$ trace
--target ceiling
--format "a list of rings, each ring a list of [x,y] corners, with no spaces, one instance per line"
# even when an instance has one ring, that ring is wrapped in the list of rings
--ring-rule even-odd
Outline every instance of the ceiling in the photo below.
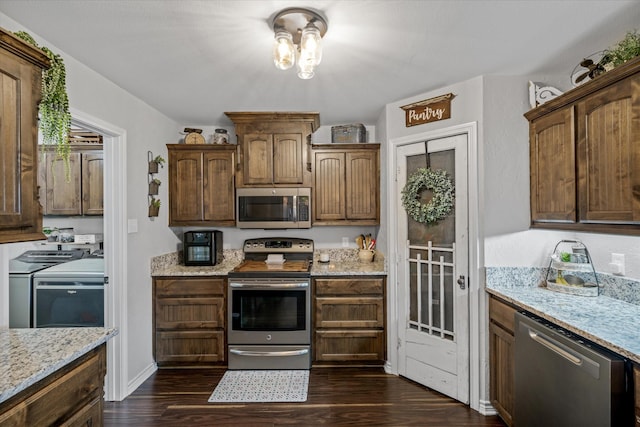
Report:
[[[0,11],[26,27],[31,33],[78,60],[181,124],[193,126],[209,126],[230,124],[223,111],[319,111],[322,125],[353,123],[375,124],[385,104],[481,75],[566,75],[568,90],[570,73],[583,57],[612,45],[640,23],[640,2],[609,0],[558,1],[356,0],[279,1],[271,0],[54,0],[0,0]],[[324,38],[324,55],[313,80],[300,80],[294,70],[280,71],[273,65],[271,54],[273,35],[269,18],[284,7],[310,7],[322,12],[328,18],[328,31]]]

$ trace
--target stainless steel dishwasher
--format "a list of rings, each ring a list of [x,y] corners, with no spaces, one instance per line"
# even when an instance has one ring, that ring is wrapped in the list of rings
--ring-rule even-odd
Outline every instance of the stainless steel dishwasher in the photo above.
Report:
[[[515,352],[515,399],[514,424],[519,427],[536,426],[589,427],[622,426],[633,425],[632,387],[627,385],[625,374],[625,361],[619,356],[585,341],[563,329],[527,314],[516,313]]]

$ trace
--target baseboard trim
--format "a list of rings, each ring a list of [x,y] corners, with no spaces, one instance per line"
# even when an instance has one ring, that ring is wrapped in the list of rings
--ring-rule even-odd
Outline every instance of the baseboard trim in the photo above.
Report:
[[[127,396],[134,392],[138,387],[152,375],[158,370],[157,366],[155,362],[150,364],[144,369],[134,378],[128,383],[127,392]]]
[[[490,401],[483,400],[479,400],[479,405],[478,412],[482,414],[483,415],[488,416],[497,415],[497,412],[493,406],[492,406]]]

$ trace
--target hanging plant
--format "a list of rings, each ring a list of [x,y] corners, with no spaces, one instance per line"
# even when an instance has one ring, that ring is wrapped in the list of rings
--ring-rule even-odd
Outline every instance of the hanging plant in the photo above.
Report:
[[[409,178],[402,191],[402,203],[408,215],[419,223],[430,224],[434,223],[441,219],[445,218],[452,210],[454,203],[454,186],[446,171],[442,170],[434,170],[426,168],[420,168],[413,174]],[[420,201],[420,193],[426,189],[431,190],[433,194],[431,200],[425,204]]]
[[[71,122],[71,115],[69,111],[69,103],[66,88],[66,71],[63,58],[46,47],[38,45],[31,35],[23,31],[13,33],[19,38],[42,50],[50,60],[51,64],[50,68],[42,71],[42,87],[41,100],[39,106],[39,126],[42,136],[43,144],[48,145],[56,145],[56,155],[64,160],[67,178],[69,180],[70,176],[69,153],[70,155],[69,133]]]

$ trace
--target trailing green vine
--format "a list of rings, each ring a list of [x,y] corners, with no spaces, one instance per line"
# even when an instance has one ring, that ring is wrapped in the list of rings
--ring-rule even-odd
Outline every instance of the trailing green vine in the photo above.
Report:
[[[42,71],[42,85],[41,100],[39,106],[39,127],[42,134],[42,140],[45,145],[56,145],[56,155],[64,160],[66,176],[70,179],[69,153],[70,155],[69,132],[71,124],[71,115],[69,111],[69,103],[66,88],[66,70],[63,59],[60,55],[53,53],[49,48],[38,45],[31,35],[23,31],[18,31],[13,33],[21,39],[42,50],[47,56],[51,63],[51,67]]]

